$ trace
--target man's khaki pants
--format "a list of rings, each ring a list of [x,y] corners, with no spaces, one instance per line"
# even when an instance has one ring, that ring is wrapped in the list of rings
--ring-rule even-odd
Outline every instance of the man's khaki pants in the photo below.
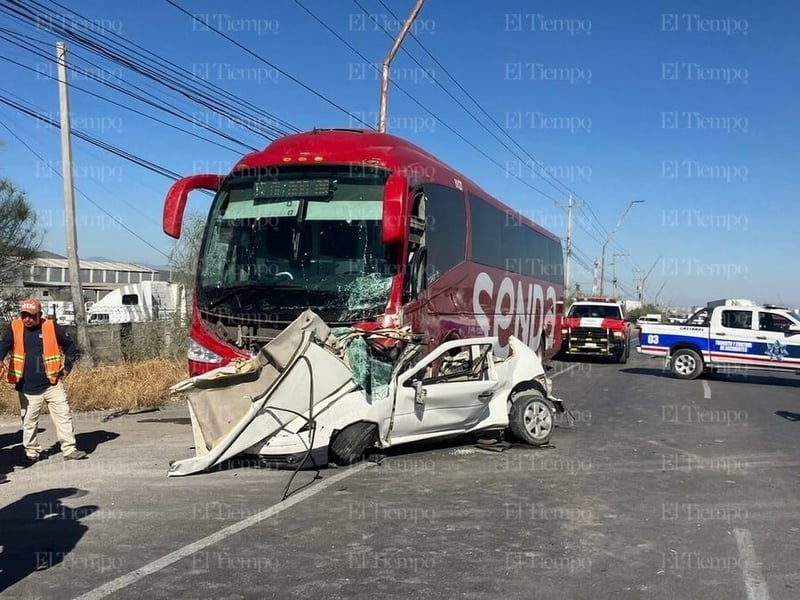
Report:
[[[66,455],[76,450],[76,441],[74,433],[71,413],[63,383],[59,381],[58,383],[47,388],[44,393],[36,395],[18,392],[23,424],[23,446],[28,457],[33,457],[42,450],[37,438],[38,424],[43,405],[47,404],[50,415],[55,426],[58,439],[60,443],[62,454]]]

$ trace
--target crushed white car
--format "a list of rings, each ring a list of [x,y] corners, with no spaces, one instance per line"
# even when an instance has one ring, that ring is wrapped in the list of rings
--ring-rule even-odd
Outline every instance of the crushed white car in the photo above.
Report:
[[[194,457],[172,462],[167,475],[182,476],[205,471],[239,454],[257,455],[274,467],[317,468],[331,464],[352,464],[370,447],[387,448],[417,441],[459,436],[479,431],[509,429],[517,439],[535,446],[547,445],[553,433],[555,412],[565,412],[563,402],[551,395],[551,383],[537,354],[512,335],[507,357],[499,357],[497,337],[468,338],[446,342],[419,359],[422,347],[415,343],[407,330],[364,331],[352,329],[336,335],[313,311],[307,310],[249,361],[229,364],[172,386],[171,392],[187,394],[196,453]],[[392,347],[393,360],[386,360],[386,347]]]

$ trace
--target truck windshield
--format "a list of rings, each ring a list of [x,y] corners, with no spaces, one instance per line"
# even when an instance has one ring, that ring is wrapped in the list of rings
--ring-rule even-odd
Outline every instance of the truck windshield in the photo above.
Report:
[[[394,268],[387,260],[381,237],[382,202],[386,173],[380,172],[332,171],[328,169],[272,169],[231,178],[215,199],[201,251],[197,285],[199,306],[208,310],[224,304],[226,311],[273,310],[292,310],[310,307],[347,310],[385,309]]]
[[[596,305],[581,305],[571,307],[567,316],[569,318],[594,318],[617,319],[622,319],[621,313],[619,307],[611,305],[610,306]]]

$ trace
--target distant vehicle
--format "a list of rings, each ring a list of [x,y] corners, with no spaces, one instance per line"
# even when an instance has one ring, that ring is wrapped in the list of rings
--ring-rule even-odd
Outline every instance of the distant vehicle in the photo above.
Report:
[[[146,281],[136,284],[130,284],[111,291],[101,299],[90,306],[88,317],[88,324],[93,325],[137,322],[173,318],[179,309],[183,316],[187,314],[185,293],[182,286],[175,283],[160,281]]]
[[[759,306],[749,300],[724,300],[712,302],[698,311],[682,325],[658,324],[646,324],[642,325],[639,353],[666,358],[665,364],[677,378],[694,379],[704,373],[712,373],[719,368],[734,366],[738,369],[781,371],[795,373],[800,369],[800,321],[795,313],[768,305]]]
[[[47,318],[55,321],[60,325],[68,326],[75,324],[75,313],[73,303],[68,301],[51,300],[42,302],[42,307],[43,315]]]
[[[562,343],[561,356],[589,355],[610,357],[621,363],[626,363],[629,356],[629,325],[625,320],[622,304],[617,300],[610,298],[578,298],[570,307],[564,320],[561,331]]]
[[[662,323],[662,317],[660,313],[650,313],[652,314],[647,314],[639,317],[636,322],[640,325],[646,323]]]

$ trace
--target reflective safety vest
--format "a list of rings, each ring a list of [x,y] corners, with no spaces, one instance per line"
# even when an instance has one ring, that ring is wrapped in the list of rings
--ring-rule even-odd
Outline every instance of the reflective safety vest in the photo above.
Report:
[[[57,383],[59,374],[63,368],[62,353],[57,340],[54,321],[45,319],[41,323],[43,350],[43,362],[47,379],[53,384]],[[24,325],[21,319],[15,319],[12,323],[13,345],[8,368],[7,381],[12,384],[18,382],[22,377],[24,370],[25,355],[24,344]]]

